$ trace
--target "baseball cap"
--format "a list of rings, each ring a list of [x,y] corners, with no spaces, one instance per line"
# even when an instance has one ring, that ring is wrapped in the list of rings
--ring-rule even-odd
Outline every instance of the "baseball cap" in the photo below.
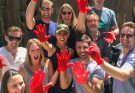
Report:
[[[56,33],[59,33],[60,31],[64,31],[68,33],[69,35],[70,33],[70,31],[68,26],[64,24],[59,24],[58,26],[57,24]]]

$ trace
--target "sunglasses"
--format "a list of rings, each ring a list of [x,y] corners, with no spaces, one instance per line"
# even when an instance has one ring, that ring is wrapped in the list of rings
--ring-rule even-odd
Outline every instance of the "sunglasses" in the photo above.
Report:
[[[8,39],[11,41],[16,40],[17,41],[21,41],[22,37],[18,37],[10,36],[8,34]]]
[[[120,36],[121,38],[125,38],[126,36],[126,39],[130,39],[130,38],[134,37],[134,35],[121,33]]]
[[[43,11],[50,11],[51,9],[52,8],[40,7]]]
[[[63,11],[62,14],[65,15],[67,14],[70,15],[73,13],[71,12],[69,12]]]

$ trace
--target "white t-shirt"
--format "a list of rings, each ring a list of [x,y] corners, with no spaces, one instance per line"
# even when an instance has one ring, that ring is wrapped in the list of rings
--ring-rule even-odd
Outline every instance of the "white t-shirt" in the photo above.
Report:
[[[25,60],[26,52],[26,48],[20,47],[18,47],[17,52],[15,59],[14,58],[10,52],[8,51],[7,50],[5,47],[1,47],[0,49],[0,53],[3,57],[4,59],[3,63],[7,65],[3,67],[2,70],[2,77],[3,75],[6,71],[10,69],[14,69],[18,70],[19,69],[19,65],[20,67]]]

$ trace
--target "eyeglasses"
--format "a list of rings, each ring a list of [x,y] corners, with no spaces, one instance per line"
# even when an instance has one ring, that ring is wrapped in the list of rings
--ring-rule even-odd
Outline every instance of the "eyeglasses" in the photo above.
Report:
[[[8,39],[11,41],[16,40],[17,41],[21,41],[22,37],[16,37],[8,35]]]
[[[70,15],[73,13],[71,12],[69,12],[63,11],[62,14],[65,15],[67,14]]]
[[[43,11],[50,11],[51,9],[52,8],[40,7]]]
[[[134,37],[134,35],[121,33],[120,36],[121,38],[125,38],[126,36],[126,39],[130,39],[130,38]]]

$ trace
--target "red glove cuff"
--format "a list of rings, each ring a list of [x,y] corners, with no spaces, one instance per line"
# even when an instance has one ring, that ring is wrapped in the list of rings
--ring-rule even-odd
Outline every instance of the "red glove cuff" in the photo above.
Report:
[[[97,64],[100,65],[104,64],[104,60],[102,59],[98,61]]]
[[[38,0],[31,0],[36,3],[37,3]]]

